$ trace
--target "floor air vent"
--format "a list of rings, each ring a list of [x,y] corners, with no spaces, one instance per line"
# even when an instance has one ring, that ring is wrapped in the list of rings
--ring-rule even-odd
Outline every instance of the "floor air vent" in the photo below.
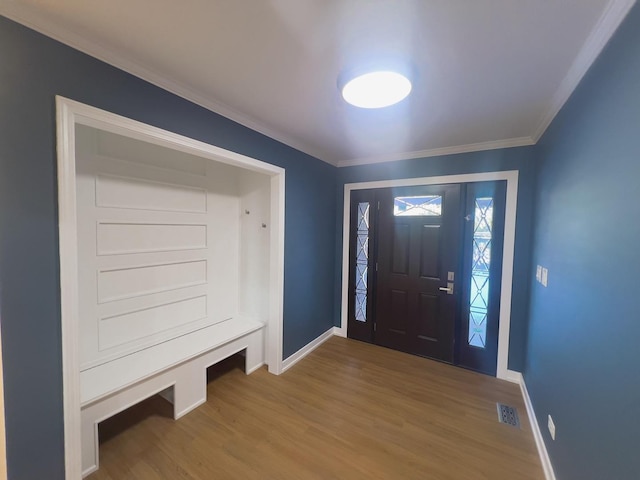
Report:
[[[515,427],[520,427],[519,417],[518,416],[517,409],[513,407],[499,403],[497,403],[498,418],[501,423],[509,424]]]

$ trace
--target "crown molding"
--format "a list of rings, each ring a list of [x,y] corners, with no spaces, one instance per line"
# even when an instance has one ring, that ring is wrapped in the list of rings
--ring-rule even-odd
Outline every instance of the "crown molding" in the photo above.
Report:
[[[568,71],[551,101],[546,111],[540,120],[532,138],[536,144],[537,143],[566,102],[570,97],[588,70],[602,51],[637,0],[611,0],[600,17]]]
[[[85,38],[71,30],[60,26],[42,14],[28,7],[19,5],[9,0],[0,0],[0,14],[29,28],[141,79],[224,117],[286,145],[335,166],[337,162],[327,159],[325,152],[300,142],[284,134],[269,127],[249,116],[234,109],[223,103],[205,96],[180,83],[167,78],[161,74],[104,46]]]
[[[430,149],[418,151],[394,153],[384,155],[351,159],[338,162],[337,167],[346,167],[399,161],[413,159],[441,156],[480,151],[535,145],[535,141],[530,137],[519,137],[515,138],[454,146]]]
[[[542,116],[532,136],[522,137],[409,152],[402,152],[376,156],[341,160],[330,158],[326,151],[299,141],[281,132],[268,127],[261,122],[223,103],[201,94],[181,83],[167,78],[155,71],[108,48],[89,40],[74,32],[58,25],[36,10],[9,0],[0,0],[0,14],[12,20],[137,77],[248,128],[334,166],[343,167],[396,161],[531,145],[536,144],[573,92],[636,1],[637,0],[611,0],[597,22]]]

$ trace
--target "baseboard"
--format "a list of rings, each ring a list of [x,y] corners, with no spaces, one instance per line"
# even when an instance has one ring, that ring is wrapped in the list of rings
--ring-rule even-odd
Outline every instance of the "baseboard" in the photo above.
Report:
[[[347,338],[347,332],[346,328],[345,328],[334,326],[333,329],[333,334],[336,336]]]
[[[517,371],[507,369],[506,374],[502,379],[516,384],[521,385],[523,380],[523,377],[521,373]]]
[[[94,465],[95,466],[93,466],[82,472],[82,474],[81,474],[83,479],[93,473],[97,471],[98,471],[99,467]]]
[[[296,352],[287,358],[282,362],[282,373],[283,373],[294,365],[303,358],[314,350],[323,343],[333,336],[335,327],[332,327],[324,333]]]
[[[197,408],[205,403],[206,403],[207,399],[205,395],[205,398],[200,400],[193,404],[189,406],[180,412],[176,412],[175,417],[174,419],[177,420],[181,418]]]
[[[266,362],[261,362],[253,367],[247,370],[246,369],[246,374],[248,375],[256,371],[266,364],[264,363]]]
[[[528,392],[524,378],[520,372],[510,371],[509,373],[519,377],[519,383],[534,437],[545,476],[546,480],[556,480],[555,474],[550,460],[542,434],[540,430],[534,409],[530,398]]]

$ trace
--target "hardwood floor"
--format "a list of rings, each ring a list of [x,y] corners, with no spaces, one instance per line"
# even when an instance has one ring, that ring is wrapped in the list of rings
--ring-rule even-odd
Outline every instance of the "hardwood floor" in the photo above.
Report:
[[[271,375],[263,368],[248,377],[242,372],[242,358],[234,357],[212,368],[207,403],[176,422],[172,420],[170,404],[158,397],[154,397],[101,424],[100,470],[87,478],[91,480],[158,479],[186,480],[237,479],[471,479],[509,480],[544,478],[519,386],[441,363],[335,336],[279,377]],[[517,407],[522,429],[497,422],[496,401]]]

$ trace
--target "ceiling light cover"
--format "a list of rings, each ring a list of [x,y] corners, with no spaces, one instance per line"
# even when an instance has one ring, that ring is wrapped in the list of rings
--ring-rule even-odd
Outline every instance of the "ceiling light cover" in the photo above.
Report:
[[[412,89],[412,85],[409,79],[405,76],[399,73],[392,71],[376,71],[364,74],[354,78],[346,83],[342,89],[342,97],[349,103],[355,106],[363,108],[381,108],[396,104],[408,96]]]

